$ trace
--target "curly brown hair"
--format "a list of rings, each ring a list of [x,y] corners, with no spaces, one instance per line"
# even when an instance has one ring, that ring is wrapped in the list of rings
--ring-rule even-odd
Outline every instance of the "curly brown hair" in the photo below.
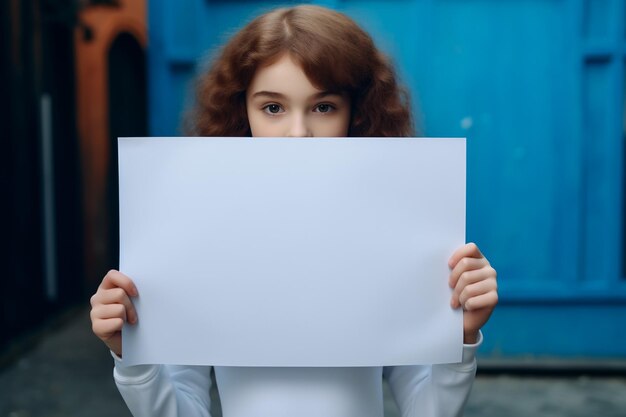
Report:
[[[271,64],[287,52],[300,65],[312,84],[321,89],[348,93],[351,101],[351,118],[348,135],[355,137],[386,137],[413,136],[414,130],[408,95],[405,89],[398,85],[394,69],[389,60],[375,46],[370,36],[346,15],[321,7],[308,5],[277,9],[257,17],[231,38],[212,65],[198,80],[195,106],[185,121],[186,134],[202,136],[251,136],[246,109],[245,99],[246,91],[259,67]]]

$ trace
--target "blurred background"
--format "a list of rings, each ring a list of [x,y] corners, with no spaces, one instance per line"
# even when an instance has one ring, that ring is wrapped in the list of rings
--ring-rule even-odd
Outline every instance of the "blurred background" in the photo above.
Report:
[[[395,63],[401,78],[412,94],[414,112],[424,136],[467,137],[468,155],[467,240],[477,242],[499,272],[501,303],[485,330],[485,341],[480,351],[481,373],[497,386],[503,373],[518,375],[611,375],[620,391],[626,374],[626,122],[626,0],[338,0],[309,2],[343,11],[364,27]],[[192,99],[194,77],[224,40],[253,17],[276,6],[296,2],[190,0],[5,0],[0,3],[0,135],[1,239],[0,342],[0,416],[45,415],[89,415],[55,410],[53,396],[82,389],[100,390],[109,405],[119,402],[112,386],[108,353],[90,333],[87,302],[108,269],[118,267],[117,136],[180,136],[181,116]],[[28,385],[38,387],[35,397],[47,405],[44,413],[23,405],[34,400],[25,394]],[[65,379],[73,380],[77,387],[37,385],[60,377],[54,366],[57,361]],[[87,384],[102,379],[103,389]],[[68,367],[83,374],[67,374]]]

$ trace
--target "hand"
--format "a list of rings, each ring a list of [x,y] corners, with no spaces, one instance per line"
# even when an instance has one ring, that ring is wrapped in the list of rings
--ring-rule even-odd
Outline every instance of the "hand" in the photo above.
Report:
[[[110,270],[103,279],[97,291],[91,298],[91,304],[92,308],[90,314],[93,332],[118,356],[122,356],[122,346],[121,331],[124,323],[127,322],[134,325],[137,321],[137,315],[130,298],[138,295],[137,289],[131,279],[120,272],[116,270]]]
[[[449,286],[454,289],[450,305],[454,308],[462,307],[464,311],[463,317],[464,325],[464,342],[469,344],[476,343],[479,331],[488,320],[498,301],[496,271],[480,251],[476,244],[468,243],[455,251],[448,262],[451,272],[449,279]]]

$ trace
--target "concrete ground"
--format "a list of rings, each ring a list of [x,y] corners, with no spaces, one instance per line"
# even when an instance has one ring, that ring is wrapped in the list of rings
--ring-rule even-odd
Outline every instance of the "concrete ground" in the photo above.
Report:
[[[0,369],[0,417],[79,417],[130,416],[112,381],[112,360],[104,346],[91,332],[87,310],[79,310],[75,317],[42,338],[38,345],[4,368]],[[585,376],[563,377],[536,377],[508,375],[478,375],[464,416],[498,417],[537,416],[556,417],[626,417],[626,377],[591,377]],[[398,417],[393,399],[386,397],[386,417]]]

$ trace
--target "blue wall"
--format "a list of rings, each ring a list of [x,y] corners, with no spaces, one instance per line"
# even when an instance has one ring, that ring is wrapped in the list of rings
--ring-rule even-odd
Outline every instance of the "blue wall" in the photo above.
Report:
[[[624,269],[624,115],[626,44],[626,8],[624,0],[432,0],[350,1],[313,1],[347,13],[373,35],[379,46],[393,58],[414,99],[415,115],[422,120],[426,136],[464,136],[468,138],[468,240],[477,241],[499,272],[501,303],[485,330],[484,356],[626,357],[626,279]],[[191,82],[198,63],[252,17],[281,3],[246,1],[170,0],[149,2],[150,129],[152,135],[179,135],[180,116],[190,96]]]

